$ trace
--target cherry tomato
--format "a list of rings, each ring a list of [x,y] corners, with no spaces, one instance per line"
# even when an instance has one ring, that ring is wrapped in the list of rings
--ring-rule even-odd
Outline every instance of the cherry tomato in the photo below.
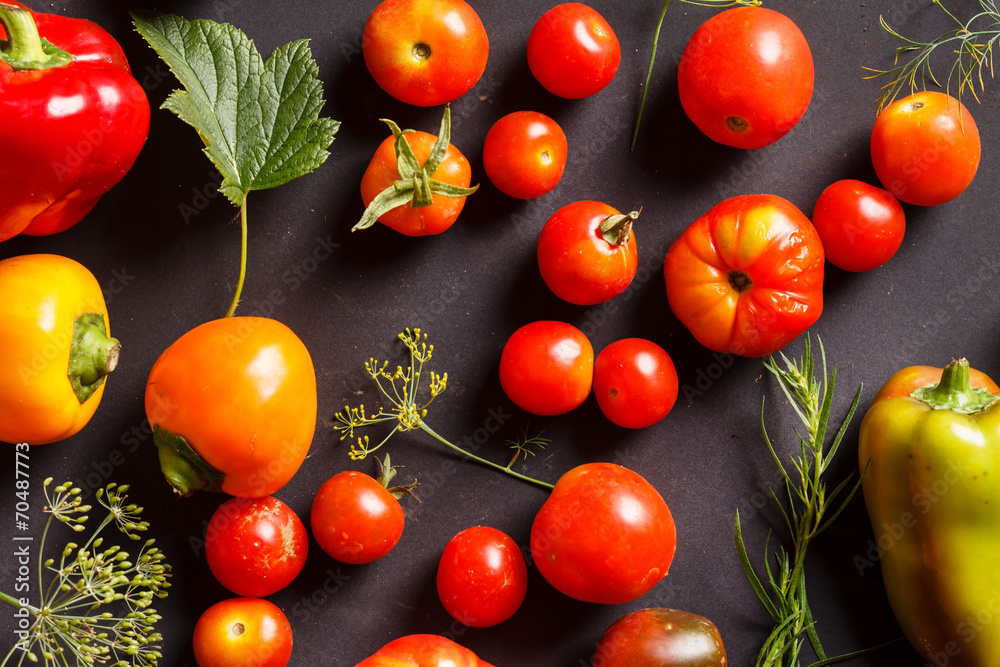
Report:
[[[667,573],[676,549],[676,532],[671,512],[661,496],[651,484],[638,474],[624,467],[608,463],[590,463],[573,468],[562,476],[534,519],[530,539],[531,553],[540,573],[557,590],[577,600],[605,604],[620,604],[633,601],[651,590]]]
[[[285,614],[274,604],[266,600],[255,598],[233,598],[216,603],[207,609],[196,622],[193,638],[194,653],[198,667],[285,667],[290,659],[293,643],[292,630]]]
[[[399,502],[386,488],[371,476],[355,471],[345,471],[330,478],[321,486],[314,499],[311,511],[311,525],[313,536],[325,552],[342,563],[353,564],[369,563],[384,557],[396,546],[404,530],[405,517]]]
[[[727,667],[727,656],[717,627],[705,617],[684,611],[664,608],[650,608],[635,611],[623,617],[610,626],[602,636],[598,644],[594,663],[607,667]]]
[[[871,137],[872,159],[876,173],[883,186],[903,202],[925,206],[937,205],[954,199],[970,185],[977,171],[981,154],[980,136],[975,122],[965,105],[945,93],[930,91],[916,93],[892,103],[881,112],[875,122]]]
[[[441,636],[426,634],[414,634],[401,637],[385,645],[370,657],[354,667],[494,667],[488,663],[480,659],[471,651],[451,640]]]
[[[744,149],[760,148],[772,144],[786,134],[803,117],[812,96],[814,81],[814,67],[810,49],[804,35],[790,19],[775,11],[761,7],[737,7],[717,14],[707,20],[691,37],[681,56],[678,72],[680,100],[685,113],[703,133],[716,142]]]
[[[317,397],[314,367],[304,343],[286,326],[275,320],[257,317],[230,317],[204,323],[182,336],[162,353],[151,369],[145,392],[145,408],[165,477],[178,493],[186,495],[203,488],[243,497],[261,497],[272,494],[292,478],[307,454],[314,434],[317,414]]]
[[[592,383],[594,354],[592,344],[581,331],[572,325],[557,321],[537,321],[523,326],[512,334],[505,345],[501,356],[499,372],[502,387],[509,398],[517,405],[530,413],[548,416],[563,414],[579,406],[589,395]]]
[[[418,236],[438,234],[448,229],[457,219],[465,203],[466,197],[450,197],[434,194],[432,205],[416,208],[406,204],[390,210],[379,217],[379,222],[400,233],[410,236]],[[392,186],[400,177],[397,167],[394,136],[389,136],[378,147],[362,178],[360,189],[366,207],[384,190]],[[435,180],[462,187],[469,187],[471,180],[471,167],[464,155],[455,147],[449,143],[443,162],[432,175]],[[434,135],[419,131],[406,133],[407,140],[418,161],[422,164],[426,161],[437,139]]]
[[[558,124],[546,115],[532,111],[518,111],[504,116],[495,123],[487,134],[483,149],[483,160],[486,173],[493,185],[506,195],[521,199],[537,198],[552,190],[559,182],[564,172],[567,156],[567,141],[564,133]]]
[[[478,15],[472,7],[462,0],[385,0],[372,12],[365,26],[362,41],[363,56],[370,73],[381,88],[399,101],[418,106],[437,106],[457,99],[476,84],[485,70],[489,48],[487,33]]]
[[[678,394],[678,380],[674,364],[665,350],[653,342],[638,338],[629,338],[614,342],[601,351],[595,360],[593,386],[598,405],[606,417],[616,425],[634,429],[647,427],[659,421],[671,411]]]
[[[474,627],[489,627],[507,620],[520,608],[527,591],[527,568],[523,555],[515,542],[502,531],[489,527],[479,526],[463,530],[452,538],[444,549],[439,562],[436,579],[439,598],[450,615],[462,624]]]
[[[285,588],[299,573],[305,564],[308,548],[308,536],[304,525],[295,512],[279,499],[270,496],[256,499],[233,498],[222,504],[214,513],[207,528],[205,545],[207,560],[211,571],[221,584],[237,595],[252,597],[264,597]]]
[[[671,246],[665,260],[666,290],[671,309],[701,344],[715,351],[757,357],[772,355],[801,334],[819,318],[823,305],[824,252],[820,237],[807,217],[786,199],[772,195],[744,195],[725,200],[693,222]]]
[[[814,207],[812,221],[822,241],[826,258],[834,265],[844,270],[857,272],[866,271],[879,267],[889,260],[901,246],[905,231],[905,214],[897,199],[887,191],[857,180],[845,179],[831,184],[821,194]]]
[[[530,70],[542,86],[553,94],[563,98],[576,99],[587,97],[604,89],[613,78],[620,64],[620,47],[617,37],[609,24],[597,11],[582,3],[565,3],[554,7],[541,16],[530,33],[527,48],[527,58]]]

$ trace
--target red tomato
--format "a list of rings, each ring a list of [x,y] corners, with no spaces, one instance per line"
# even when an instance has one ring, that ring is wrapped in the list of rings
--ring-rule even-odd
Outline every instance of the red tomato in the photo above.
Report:
[[[385,645],[370,657],[354,667],[494,667],[488,663],[478,658],[474,653],[451,640],[441,636],[424,634],[414,634],[401,637]]]
[[[452,538],[444,549],[439,562],[436,579],[439,598],[450,615],[462,624],[474,627],[489,627],[507,620],[520,608],[527,591],[527,570],[524,558],[516,543],[506,534],[494,528],[480,526],[463,530]]]
[[[961,194],[971,183],[977,171],[981,154],[980,136],[976,124],[967,108],[956,99],[944,93],[932,91],[917,93],[896,101],[884,109],[875,121],[871,138],[872,160],[880,182],[900,200],[914,205],[931,206],[947,202]]]
[[[693,222],[668,250],[665,261],[666,290],[671,309],[701,344],[715,351],[757,357],[773,354],[801,334],[819,318],[823,305],[824,252],[821,240],[810,220],[786,199],[772,195],[745,195],[727,199]]]
[[[717,628],[710,620],[699,615],[683,611],[663,608],[650,608],[636,611],[624,616],[607,629],[598,643],[594,664],[604,667],[727,667],[726,652]]]
[[[841,269],[857,272],[870,270],[879,267],[891,258],[901,246],[905,231],[905,215],[901,205],[888,191],[856,180],[846,179],[835,182],[827,187],[819,197],[814,207],[812,221],[821,237],[826,257],[830,262]]]
[[[804,114],[812,96],[814,81],[813,61],[807,41],[796,25],[783,14],[761,7],[737,7],[712,16],[692,36],[682,54],[678,71],[678,82],[681,104],[686,114],[703,133],[716,142],[739,148],[759,148],[772,144],[786,134]]]
[[[277,606],[266,600],[254,598],[235,598],[218,602],[207,609],[198,620],[194,629],[193,642],[194,653],[198,667],[285,667],[289,661],[293,644],[292,630],[286,616]]]
[[[601,351],[594,364],[593,388],[598,405],[606,417],[615,424],[627,428],[643,428],[658,422],[670,412],[678,396],[678,380],[674,364],[665,350],[653,342],[638,338],[629,338],[614,342]]]
[[[372,477],[356,471],[346,471],[329,478],[317,492],[311,508],[311,526],[314,537],[324,551],[338,561],[349,564],[369,563],[384,557],[396,546],[403,532],[405,520],[403,511],[398,501],[385,487]]]
[[[594,354],[591,343],[580,330],[569,324],[556,321],[537,321],[523,326],[512,334],[505,345],[501,356],[499,372],[501,384],[508,397],[517,405],[530,413],[548,416],[563,414],[579,406],[589,395],[592,383]]]
[[[640,475],[624,467],[608,463],[592,463],[578,466],[563,475],[534,519],[530,539],[531,553],[540,573],[557,590],[577,600],[605,604],[620,604],[633,601],[651,590],[667,573],[676,548],[676,531],[670,510],[656,489]]]
[[[544,281],[555,295],[571,303],[582,305],[593,305],[609,300],[624,291],[632,281],[637,269],[637,254],[633,223],[639,213],[631,213],[625,216],[606,204],[593,201],[579,201],[564,206],[549,218],[539,236],[537,251],[540,272]]]
[[[450,197],[434,194],[432,205],[414,209],[409,203],[390,210],[379,218],[379,222],[400,233],[410,236],[418,236],[438,234],[446,230],[455,222],[464,206],[466,197]],[[362,178],[360,189],[366,208],[377,195],[400,179],[395,151],[395,138],[390,134],[377,149]],[[471,180],[471,168],[467,159],[456,147],[449,143],[444,160],[432,176],[435,180],[462,187],[469,187]],[[422,164],[426,161],[437,139],[434,135],[418,131],[406,133],[407,140],[418,161]]]
[[[542,86],[555,95],[570,99],[584,98],[599,92],[608,85],[617,71],[620,61],[620,46],[614,31],[603,17],[589,6],[579,3],[566,3],[554,7],[541,16],[530,33],[527,48],[527,58],[530,70]]]
[[[299,573],[305,564],[308,548],[308,536],[301,520],[286,504],[274,497],[252,499],[234,498],[222,504],[214,513],[207,528],[205,547],[210,570],[221,584],[237,595],[252,597],[263,597],[285,588]]]
[[[372,12],[365,26],[362,41],[363,56],[370,73],[381,88],[399,101],[418,106],[436,106],[455,100],[473,87],[484,72],[488,57],[489,46],[486,31],[478,15],[472,7],[462,0],[385,0]]]
[[[507,115],[498,120],[487,134],[483,149],[483,160],[486,173],[493,185],[506,195],[521,199],[537,198],[552,190],[559,182],[564,172],[567,156],[567,141],[564,133],[558,124],[546,115],[532,111],[519,111]]]

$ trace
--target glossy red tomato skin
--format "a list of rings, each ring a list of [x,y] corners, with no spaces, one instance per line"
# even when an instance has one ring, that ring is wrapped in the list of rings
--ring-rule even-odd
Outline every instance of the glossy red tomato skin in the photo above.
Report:
[[[639,474],[624,467],[608,463],[591,463],[576,467],[563,475],[533,521],[530,540],[532,557],[540,573],[557,590],[580,601],[604,604],[620,604],[634,601],[648,592],[667,574],[676,549],[676,529],[668,506],[656,489]]]
[[[881,111],[874,124],[871,137],[871,154],[876,173],[883,186],[901,201],[914,205],[933,206],[950,201],[964,192],[974,179],[981,158],[981,141],[976,123],[965,105],[947,94],[935,91],[923,91],[897,100]]]
[[[384,557],[397,545],[404,529],[405,516],[399,503],[388,490],[372,477],[356,471],[346,471],[333,476],[322,485],[313,501],[310,519],[313,537],[325,552],[342,563],[351,564],[369,563]]]
[[[814,85],[814,67],[810,49],[804,35],[790,19],[775,11],[761,7],[737,7],[717,14],[707,20],[693,35],[682,53],[678,70],[678,82],[681,104],[686,114],[703,133],[716,142],[743,149],[763,148],[777,141],[796,125],[805,112],[811,99]]]
[[[221,505],[212,516],[206,534],[205,549],[210,570],[220,583],[235,594],[247,597],[263,597],[283,589],[299,574],[305,563],[308,550],[308,537],[304,524],[290,507],[273,496],[252,499],[233,498]]]
[[[678,380],[675,367],[668,353],[654,342],[639,338],[630,338],[617,341],[609,345],[598,354],[594,366],[593,390],[600,409],[607,418],[618,426],[633,429],[645,428],[662,420],[674,406],[678,393]]]
[[[386,644],[370,657],[354,667],[493,667],[468,649],[443,636],[426,634],[412,634],[401,637]]]
[[[634,231],[630,233],[627,242],[620,244],[614,244],[605,239],[599,229],[602,222],[610,216],[621,215],[619,211],[604,203],[593,201],[579,201],[565,205],[549,218],[540,233],[537,248],[539,269],[544,282],[555,295],[568,302],[579,305],[593,305],[605,302],[619,295],[629,286],[637,270],[637,249]]]
[[[488,177],[495,187],[508,196],[520,199],[533,199],[548,193],[560,182],[565,169],[568,149],[566,137],[560,126],[550,117],[536,111],[517,111],[504,116],[493,125],[486,136],[483,149],[483,164]]]
[[[589,394],[592,386],[594,352],[589,339],[576,327],[564,322],[543,320],[527,324],[515,331],[506,342],[501,356],[499,372],[501,384],[506,394],[516,405],[533,414],[552,416],[566,413],[582,404]]]
[[[415,209],[407,204],[388,211],[379,218],[379,222],[396,231],[408,236],[422,236],[442,233],[452,226],[462,211],[467,197],[450,198],[435,194],[431,205]],[[365,207],[380,193],[400,179],[396,161],[394,137],[390,135],[377,148],[362,178],[360,189]],[[467,188],[471,182],[471,168],[467,159],[457,148],[449,144],[444,160],[432,176],[434,180]],[[436,136],[416,130],[405,135],[418,161],[423,164],[429,155],[436,140]]]
[[[665,275],[668,300],[673,312],[701,344],[715,351],[753,357],[767,356],[780,350],[812,325],[820,316],[823,306],[823,281],[825,257],[821,240],[810,220],[789,201],[774,195],[742,195],[725,200],[693,222],[671,246],[665,258]]]
[[[814,207],[812,221],[822,241],[826,258],[834,265],[847,271],[858,272],[871,270],[884,264],[895,254],[901,245],[905,234],[905,214],[897,199],[888,191],[857,180],[845,179],[833,183],[822,192]]]
[[[489,49],[488,37],[481,20],[473,8],[462,0],[385,0],[372,12],[365,26],[362,41],[363,56],[370,73],[382,89],[401,102],[424,107],[445,104],[463,95],[476,84],[485,70]]]
[[[517,544],[505,533],[492,527],[478,526],[462,530],[448,542],[440,558],[436,578],[437,591],[443,606],[455,620],[472,627],[490,627],[507,620],[519,609],[525,598],[527,590],[527,569],[525,560]]]
[[[619,619],[606,630],[598,643],[594,664],[604,667],[727,667],[727,655],[717,626],[705,617],[685,611],[665,608],[649,608],[635,611]]]
[[[193,647],[198,667],[285,667],[289,662],[293,646],[292,630],[285,614],[275,605],[267,600],[243,597],[224,600],[213,605],[204,612],[196,624],[193,637]]]
[[[527,57],[530,70],[541,85],[554,95],[569,99],[579,99],[593,95],[605,88],[613,78],[620,63],[620,44],[612,28],[597,11],[582,3],[566,3],[555,6],[540,17],[530,33],[527,48]]]

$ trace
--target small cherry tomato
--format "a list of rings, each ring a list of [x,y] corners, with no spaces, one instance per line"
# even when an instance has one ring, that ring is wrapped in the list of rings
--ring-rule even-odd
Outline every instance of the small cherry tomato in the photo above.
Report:
[[[591,343],[579,329],[567,323],[556,321],[537,321],[523,326],[514,332],[505,344],[501,357],[499,371],[501,384],[506,394],[516,405],[533,414],[552,416],[566,413],[582,404],[591,391],[594,355]]]
[[[569,99],[586,98],[604,89],[614,77],[620,63],[620,47],[617,37],[609,24],[597,11],[582,3],[565,3],[554,7],[541,16],[530,33],[527,48],[527,58],[530,70],[542,86],[555,95]]]
[[[537,254],[540,273],[545,283],[555,295],[566,301],[579,305],[593,305],[605,302],[623,292],[631,282],[637,270],[637,253],[633,224],[638,216],[638,211],[624,215],[606,204],[593,201],[579,201],[564,206],[549,218],[538,237]]]
[[[659,421],[671,411],[678,394],[678,380],[674,364],[665,350],[653,342],[638,338],[629,338],[614,342],[601,351],[595,360],[593,386],[596,399],[601,410],[608,419],[617,425],[634,429],[647,427]]]
[[[478,15],[472,7],[462,0],[384,0],[371,14],[365,26],[362,41],[363,56],[368,69],[379,86],[393,97],[405,103],[424,107],[445,104],[460,97],[476,84],[485,70],[489,49],[488,36]]]
[[[287,618],[280,608],[266,600],[255,598],[233,598],[216,603],[207,609],[196,622],[193,638],[193,647],[198,667],[285,667],[290,659],[293,643],[292,631]]]
[[[905,214],[897,199],[888,191],[857,180],[845,179],[833,183],[822,192],[814,207],[812,221],[822,241],[826,258],[834,265],[844,270],[856,272],[867,271],[881,266],[893,256],[902,244],[905,231]]]
[[[671,512],[662,497],[650,483],[638,474],[624,467],[608,463],[591,463],[576,467],[562,476],[534,519],[530,539],[531,553],[540,573],[555,588],[568,596],[581,601],[605,604],[620,604],[633,601],[651,590],[667,573],[676,549],[676,532]]]
[[[371,476],[355,471],[346,471],[334,475],[321,486],[313,501],[310,520],[313,536],[325,552],[342,563],[353,564],[369,563],[384,557],[396,546],[404,530],[405,518],[400,504],[388,489]]]
[[[701,344],[714,351],[753,357],[762,357],[775,353],[802,333],[819,318],[823,307],[822,289],[825,259],[821,240],[810,220],[789,201],[774,195],[742,195],[725,200],[693,222],[671,246],[666,255],[665,272],[667,295],[672,311]]]
[[[519,547],[508,535],[494,528],[479,526],[461,531],[450,540],[443,551],[439,562],[436,579],[438,595],[444,607],[455,620],[472,627],[489,627],[507,620],[520,608],[527,591],[527,567]]]
[[[598,644],[594,663],[607,667],[727,667],[726,652],[717,627],[705,617],[685,611],[663,608],[649,608],[635,611],[623,617],[610,626],[602,636]]]
[[[717,14],[707,20],[691,37],[682,54],[678,69],[678,84],[681,104],[686,114],[703,133],[716,142],[744,149],[762,148],[780,139],[801,119],[809,104],[814,86],[814,67],[810,49],[804,35],[790,19],[775,11],[761,7],[737,7]]]
[[[233,498],[222,504],[214,513],[207,528],[205,546],[207,559],[211,572],[221,584],[237,595],[252,597],[264,597],[285,588],[299,573],[305,564],[308,548],[308,536],[304,525],[295,512],[279,499],[270,496],[256,499]]]
[[[981,154],[980,136],[976,124],[967,108],[955,98],[941,92],[925,91],[897,100],[884,109],[876,119],[871,136],[871,154],[876,173],[883,186],[904,203],[926,206],[942,204],[960,195],[971,183],[977,171]]]
[[[483,149],[484,168],[488,177],[495,187],[508,196],[520,199],[530,199],[540,197],[553,189],[559,182],[564,172],[567,158],[567,141],[564,133],[558,124],[546,115],[532,111],[518,111],[507,115],[498,120],[487,133]]]

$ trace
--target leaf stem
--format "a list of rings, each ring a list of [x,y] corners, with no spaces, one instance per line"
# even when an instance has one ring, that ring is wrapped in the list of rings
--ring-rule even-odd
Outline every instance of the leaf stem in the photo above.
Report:
[[[668,8],[672,0],[665,0],[661,9],[655,29],[651,52],[637,116],[630,145],[630,150],[634,150],[637,140],[650,84],[658,45],[658,41],[665,15]]]
[[[247,199],[249,192],[245,192],[243,196],[240,208],[241,232],[241,244],[240,267],[238,282],[236,290],[232,301],[226,313],[225,317],[229,317],[233,316],[240,299],[245,279],[247,262],[248,229],[247,220]]]
[[[554,485],[522,474],[478,456],[450,442],[435,432],[425,423],[421,420],[420,429],[442,444],[467,457],[482,464],[519,479],[549,490],[553,489]]]

